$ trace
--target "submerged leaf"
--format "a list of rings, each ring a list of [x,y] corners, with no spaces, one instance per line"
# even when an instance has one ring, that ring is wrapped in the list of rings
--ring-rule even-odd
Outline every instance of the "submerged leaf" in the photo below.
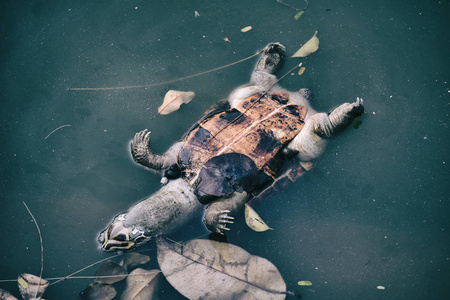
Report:
[[[130,270],[140,265],[142,265],[150,261],[150,257],[149,256],[134,252],[130,252],[132,253],[126,253],[120,264],[120,265],[124,267],[125,269]]]
[[[186,104],[190,102],[193,98],[195,95],[195,93],[191,91],[186,92],[171,90],[169,90],[166,94],[164,98],[163,104],[158,108],[158,113],[163,115],[168,114],[177,110],[180,108],[181,104],[186,103]]]
[[[140,300],[151,299],[155,300],[155,294],[157,286],[161,276],[157,276],[162,272],[159,270],[146,270],[141,268],[137,268],[130,273],[127,279],[127,287],[122,295],[121,300]]]
[[[109,300],[113,299],[116,295],[117,293],[115,289],[112,285],[106,283],[100,282],[93,282],[85,289],[79,293],[80,299],[85,300]]]
[[[256,212],[256,211],[251,208],[248,204],[245,204],[245,220],[247,225],[253,230],[258,232],[262,232],[268,230],[274,230],[268,226],[260,217]]]
[[[298,285],[303,286],[312,286],[312,282],[310,281],[300,281],[299,280]]]
[[[261,257],[251,255],[241,248],[231,244],[208,240],[194,240],[181,244],[168,242],[160,237],[157,241],[158,252],[157,257],[162,271],[169,283],[183,295],[190,299],[285,299],[286,285],[277,268],[269,261]]]
[[[301,11],[297,13],[294,17],[295,20],[297,20],[303,15],[304,11]]]
[[[319,46],[319,40],[317,37],[317,35],[318,31],[316,31],[313,37],[298,50],[292,57],[305,57],[314,52],[318,50]]]
[[[108,261],[100,266],[96,273],[96,276],[95,281],[111,284],[122,280],[125,279],[128,273],[126,269],[117,263],[113,261]]]
[[[252,26],[247,26],[243,28],[242,27],[241,32],[245,32],[243,33],[250,31],[252,28]]]

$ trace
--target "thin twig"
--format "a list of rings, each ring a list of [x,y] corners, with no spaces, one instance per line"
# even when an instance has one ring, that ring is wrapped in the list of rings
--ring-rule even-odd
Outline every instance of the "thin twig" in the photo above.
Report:
[[[43,257],[43,242],[41,232],[37,222],[35,218],[29,209],[25,202],[23,202],[23,203],[26,208],[28,212],[31,216],[35,224],[38,231],[39,236],[40,240],[41,254],[41,266],[38,285],[34,298],[37,299],[37,295],[39,291],[43,272],[43,264],[44,266]]]
[[[54,130],[47,135],[44,140],[45,140],[51,135],[58,130],[64,127],[71,127],[71,125],[63,125],[59,127]]]
[[[145,85],[127,86],[115,87],[93,88],[70,88],[67,90],[71,91],[75,91],[96,90],[111,90],[126,89],[141,88],[145,88],[168,84],[171,83],[188,79],[199,76],[216,71],[232,66],[250,59],[260,54],[263,50],[261,50],[256,53],[248,57],[229,64],[216,68],[206,71],[191,75],[163,82]]]
[[[81,272],[95,265],[104,261],[109,260],[115,257],[123,255],[123,253],[121,254],[117,254],[113,256],[109,257],[106,258],[98,261],[83,268],[67,276],[59,278],[60,279],[50,284],[49,286],[53,285],[62,281],[66,279],[72,278],[72,276]]]
[[[302,9],[299,9],[288,4],[283,2],[284,1],[278,0],[277,1],[277,2],[284,5],[297,11],[304,11],[308,8],[309,4],[310,3],[306,0],[303,0],[306,2],[306,6]]]

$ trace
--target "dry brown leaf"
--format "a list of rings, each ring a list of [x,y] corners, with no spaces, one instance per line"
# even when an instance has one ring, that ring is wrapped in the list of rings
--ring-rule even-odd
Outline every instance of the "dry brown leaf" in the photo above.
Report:
[[[157,241],[158,252],[157,256],[159,265],[168,282],[183,295],[190,299],[266,299],[271,300],[286,299],[286,285],[277,268],[270,262],[264,258],[252,255],[241,248],[231,244],[210,240],[192,240],[186,243],[170,243],[160,237]]]
[[[42,296],[46,289],[49,285],[49,282],[45,279],[43,279],[38,276],[26,273],[22,273],[18,278],[18,284],[20,292],[22,299],[26,300],[35,299],[39,300]]]
[[[164,98],[163,104],[158,108],[158,113],[163,115],[168,114],[177,110],[180,108],[181,104],[185,103],[186,104],[190,102],[193,98],[195,95],[195,93],[191,91],[186,92],[173,90],[169,90],[166,94]]]
[[[319,46],[319,40],[317,37],[317,35],[318,31],[316,31],[313,37],[300,48],[292,57],[305,57],[314,52],[318,50]]]
[[[253,230],[258,232],[262,232],[268,230],[274,230],[268,226],[261,218],[256,212],[256,211],[251,208],[249,204],[245,204],[245,220],[247,225]]]

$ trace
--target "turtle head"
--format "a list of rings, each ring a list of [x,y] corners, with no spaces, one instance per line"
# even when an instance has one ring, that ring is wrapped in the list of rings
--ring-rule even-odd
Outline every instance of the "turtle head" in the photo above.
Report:
[[[145,231],[137,227],[132,227],[126,226],[125,222],[126,218],[126,213],[117,215],[114,219],[106,229],[101,232],[98,238],[99,243],[101,244],[102,250],[109,251],[125,251],[133,249],[149,241],[152,236],[148,236]]]

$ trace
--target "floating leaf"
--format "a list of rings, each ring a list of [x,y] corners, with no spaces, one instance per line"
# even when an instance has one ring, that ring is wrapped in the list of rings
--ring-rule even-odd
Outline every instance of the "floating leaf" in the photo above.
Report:
[[[117,292],[113,286],[109,284],[101,282],[93,282],[85,289],[79,293],[80,299],[87,300],[110,300],[114,298],[117,294]]]
[[[300,286],[312,286],[312,282],[310,281],[299,281],[298,284]]]
[[[49,284],[47,280],[31,274],[25,273],[19,275],[17,280],[19,289],[23,300],[36,299],[40,300],[42,296]]]
[[[231,43],[231,41],[227,38],[229,37],[225,37],[224,40],[225,41],[229,43]]]
[[[251,30],[252,28],[252,26],[247,26],[243,28],[242,27],[241,32],[247,32]]]
[[[381,286],[377,286],[377,289],[381,290],[385,290],[385,287],[380,285]]]
[[[96,273],[96,276],[95,281],[111,284],[122,280],[125,279],[128,273],[126,269],[117,263],[113,261],[108,261],[100,266]]]
[[[160,237],[157,241],[158,252],[157,256],[159,265],[168,282],[183,295],[190,299],[285,299],[286,285],[278,270],[272,263],[265,259],[257,256],[253,256],[241,248],[231,244],[208,240],[194,240],[181,244],[168,242]]]
[[[122,295],[121,300],[136,300],[155,299],[155,295],[157,288],[158,283],[161,277],[162,276],[157,276],[162,272],[159,270],[146,270],[141,268],[137,268],[130,273],[127,279],[127,287]]]
[[[314,52],[318,50],[319,46],[319,40],[317,37],[317,35],[318,31],[316,31],[313,37],[298,50],[292,57],[305,57]]]
[[[297,13],[294,17],[295,20],[297,20],[303,15],[304,11],[301,11]]]
[[[171,90],[169,90],[166,94],[164,98],[163,104],[158,108],[158,113],[163,115],[168,114],[177,110],[180,108],[181,104],[186,103],[186,104],[190,102],[193,98],[195,95],[195,93],[191,91],[186,92]]]
[[[120,264],[122,266],[127,270],[130,270],[140,265],[142,265],[150,261],[150,257],[149,256],[134,252],[130,252],[132,253],[126,253]]]
[[[274,230],[268,226],[260,217],[256,212],[256,211],[251,208],[248,204],[245,204],[245,220],[247,225],[253,230],[258,232],[262,232],[268,230]]]
[[[304,72],[305,71],[305,67],[301,67],[298,72],[299,73],[297,74],[301,76]]]

